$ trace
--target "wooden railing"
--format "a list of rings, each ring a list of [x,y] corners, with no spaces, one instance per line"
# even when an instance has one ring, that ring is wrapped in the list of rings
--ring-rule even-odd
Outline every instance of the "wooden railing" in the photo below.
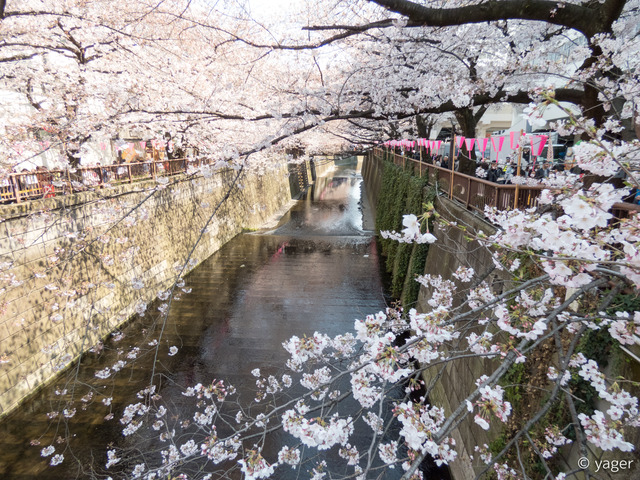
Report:
[[[421,177],[426,175],[430,184],[437,185],[442,192],[464,204],[467,208],[483,212],[486,206],[495,207],[501,210],[507,210],[515,208],[527,208],[533,206],[544,187],[540,186],[507,185],[499,184],[444,168],[429,164],[423,161],[376,148],[372,153],[379,158],[386,158],[405,168],[412,166],[414,170]]]
[[[0,181],[0,202],[7,203],[51,197],[60,194],[74,193],[109,184],[134,183],[132,182],[186,173],[189,167],[197,167],[204,164],[209,164],[208,160],[182,158],[178,159],[148,162],[119,164],[63,170],[39,170],[28,172],[10,174],[4,181]]]
[[[499,210],[508,210],[516,208],[529,208],[537,205],[537,199],[543,189],[548,188],[543,186],[505,185],[492,182],[433,165],[425,162],[378,148],[374,148],[373,153],[378,159],[387,158],[403,168],[413,167],[414,171],[421,177],[426,175],[430,184],[435,185],[450,198],[456,199],[470,209],[484,212],[485,206],[495,207]],[[640,206],[629,203],[615,203],[612,208],[611,212],[616,219],[627,218],[636,212],[640,212]]]

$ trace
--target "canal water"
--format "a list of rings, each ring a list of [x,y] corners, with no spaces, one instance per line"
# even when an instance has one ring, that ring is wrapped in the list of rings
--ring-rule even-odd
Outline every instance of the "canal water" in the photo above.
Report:
[[[166,375],[160,392],[166,402],[181,403],[180,387],[224,378],[241,392],[253,388],[256,379],[250,374],[252,369],[279,370],[286,359],[281,343],[294,334],[300,336],[318,331],[334,335],[352,328],[354,319],[384,308],[385,304],[374,239],[364,230],[361,209],[361,177],[352,169],[343,167],[331,177],[319,178],[305,198],[299,201],[273,231],[239,235],[185,278],[184,289],[192,291],[172,303],[160,346],[160,371]],[[134,321],[107,342],[102,351],[88,354],[83,362],[53,385],[37,394],[32,400],[0,425],[0,479],[89,478],[92,464],[105,465],[107,445],[122,446],[124,441],[119,420],[125,405],[137,402],[136,393],[148,385],[155,356],[155,347],[150,345],[160,332],[151,314]],[[126,360],[128,365],[114,377],[103,381],[94,373],[120,360]],[[52,456],[42,458],[41,449],[52,444],[66,458],[59,466],[47,466]],[[126,358],[136,348],[140,349],[135,363]],[[175,356],[166,355],[170,345],[179,348]],[[77,413],[69,419],[63,416],[64,408]],[[103,405],[102,399],[113,397],[111,406]],[[60,412],[56,419],[47,418],[52,412]],[[94,396],[85,402],[81,400],[92,392]]]
[[[287,355],[281,344],[293,335],[312,335],[316,330],[332,336],[353,329],[354,320],[385,308],[384,284],[370,221],[363,221],[362,177],[353,167],[338,167],[333,175],[319,179],[306,195],[269,231],[246,233],[235,238],[186,277],[181,298],[172,302],[166,325],[159,325],[150,313],[135,319],[53,385],[41,391],[17,412],[0,424],[0,478],[4,480],[39,479],[106,478],[107,474],[123,478],[116,470],[104,471],[107,447],[153,449],[151,444],[140,445],[123,436],[120,421],[125,405],[141,401],[135,395],[149,385],[152,368],[155,361],[158,389],[164,403],[178,410],[191,408],[182,393],[184,387],[223,379],[236,387],[241,401],[251,402],[256,382],[250,371],[259,367],[263,373],[282,372]],[[126,362],[119,373],[106,379],[96,378],[96,372],[119,361]],[[64,454],[64,461],[56,466],[47,466],[53,455],[43,459],[41,450],[50,445],[55,446],[55,454]],[[157,361],[155,343],[162,329]],[[272,442],[287,441],[277,433]],[[76,414],[67,419],[63,413],[65,409]],[[124,460],[118,467],[131,468]],[[135,354],[137,358],[132,362],[128,357]],[[170,355],[173,346],[179,351]]]

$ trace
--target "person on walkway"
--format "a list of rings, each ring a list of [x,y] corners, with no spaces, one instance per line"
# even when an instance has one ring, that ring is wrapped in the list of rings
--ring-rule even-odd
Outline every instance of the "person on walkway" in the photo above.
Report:
[[[640,191],[637,187],[633,187],[627,196],[623,197],[623,202],[631,203],[636,204],[640,204]]]
[[[512,178],[516,173],[517,169],[517,165],[514,163],[509,163],[506,168],[504,176],[505,180],[505,184],[511,184],[511,180]]]
[[[449,158],[448,156],[444,156],[444,158],[442,162],[441,167],[446,169],[450,169]]]
[[[490,167],[489,166],[487,162],[481,162],[476,170],[475,175],[475,176],[479,178],[486,179]]]
[[[574,159],[573,145],[572,141],[568,146],[565,155],[565,163],[572,163]]]
[[[535,179],[539,179],[540,180],[544,178],[548,178],[550,173],[550,167],[549,163],[545,162],[542,167],[538,169],[535,173]]]
[[[491,182],[496,183],[499,177],[501,172],[497,169],[497,164],[492,162],[489,170],[487,174],[487,180]]]

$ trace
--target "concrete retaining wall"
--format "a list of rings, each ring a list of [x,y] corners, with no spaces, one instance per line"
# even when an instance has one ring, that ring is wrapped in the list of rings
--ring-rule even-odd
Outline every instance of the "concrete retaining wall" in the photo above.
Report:
[[[439,240],[430,246],[426,261],[425,274],[440,275],[444,279],[452,281],[464,291],[464,286],[452,276],[459,266],[471,267],[479,275],[483,276],[490,272],[486,279],[495,292],[502,291],[506,278],[499,272],[493,268],[493,262],[488,251],[477,243],[466,241],[464,231],[454,227],[444,227],[437,222],[433,233]],[[460,360],[448,364],[444,373],[430,394],[430,399],[433,403],[443,407],[447,416],[475,389],[475,381],[482,375],[492,371],[496,366],[486,359],[473,358],[468,360]],[[495,439],[496,433],[501,431],[500,421],[492,421],[492,429],[486,432],[474,422],[472,417],[468,416],[451,435],[456,441],[458,459],[449,466],[453,479],[461,479],[474,478],[484,465],[476,462],[480,469],[475,473],[471,456],[479,457],[474,451],[474,447],[489,444]],[[465,225],[469,233],[482,231],[489,235],[496,231],[493,226],[455,202],[444,197],[439,197],[436,203],[436,210],[443,219]],[[428,311],[432,309],[427,303],[433,293],[423,286],[420,291],[416,309],[420,312]],[[433,369],[425,370],[425,381],[429,384],[438,372]],[[477,331],[480,335],[482,328]]]
[[[434,234],[439,241],[429,246],[424,274],[440,275],[445,279],[457,282],[452,275],[460,265],[473,268],[480,275],[492,270],[487,280],[497,290],[502,288],[503,280],[493,268],[493,262],[488,251],[475,242],[468,242],[459,228],[442,228],[436,223]],[[491,368],[486,362],[475,358],[468,361],[461,361],[448,365],[445,371],[437,382],[430,396],[432,402],[443,407],[448,416],[475,386],[475,380]],[[494,439],[472,421],[472,417],[462,422],[453,435],[457,443],[458,459],[449,466],[453,478],[458,479],[474,478],[475,474],[470,455],[474,455],[474,446],[488,444]],[[441,196],[435,203],[436,210],[443,218],[467,226],[469,232],[482,230],[487,234],[494,233],[494,227],[455,202]],[[383,166],[382,161],[369,156],[363,165],[363,175],[368,198],[374,209],[379,196],[382,182]],[[416,308],[420,313],[432,309],[427,303],[432,293],[425,287],[421,287]],[[427,384],[435,377],[436,371],[427,370],[424,377]]]
[[[335,169],[335,163],[333,158],[323,157],[319,157],[312,162],[310,162],[312,175],[314,181],[319,177],[327,176],[326,175]]]
[[[83,351],[89,348],[133,315],[136,309],[155,299],[159,292],[169,287],[185,264],[184,275],[244,229],[255,229],[286,205],[291,198],[287,165],[283,165],[266,174],[243,174],[227,200],[225,196],[237,173],[231,170],[218,173],[209,178],[173,177],[169,185],[160,187],[154,182],[146,182],[14,205],[0,206],[0,407],[0,416],[4,415],[71,363]],[[201,235],[202,236],[189,261],[188,256]],[[207,221],[218,207],[211,223],[207,227]]]

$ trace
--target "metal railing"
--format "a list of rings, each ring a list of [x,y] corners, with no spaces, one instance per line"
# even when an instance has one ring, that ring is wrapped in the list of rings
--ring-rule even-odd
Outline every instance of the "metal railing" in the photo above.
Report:
[[[484,212],[485,206],[495,207],[499,210],[508,210],[516,208],[529,208],[537,205],[537,200],[541,191],[548,187],[540,186],[508,185],[495,183],[479,178],[460,173],[453,170],[440,167],[415,159],[378,148],[373,148],[373,155],[380,159],[386,158],[403,167],[413,166],[414,171],[421,177],[425,175],[428,176],[428,182],[433,185],[437,184],[440,190],[448,196],[464,204],[466,208]],[[615,203],[612,208],[612,213],[616,219],[628,218],[633,212],[640,212],[640,206],[629,203]]]
[[[39,170],[28,172],[10,174],[6,179],[0,182],[0,202],[5,203],[52,197],[61,194],[75,193],[106,185],[114,185],[152,179],[165,176],[171,176],[187,172],[190,167],[197,167],[210,162],[206,159],[196,159],[183,158],[167,160],[119,164],[63,170]]]

